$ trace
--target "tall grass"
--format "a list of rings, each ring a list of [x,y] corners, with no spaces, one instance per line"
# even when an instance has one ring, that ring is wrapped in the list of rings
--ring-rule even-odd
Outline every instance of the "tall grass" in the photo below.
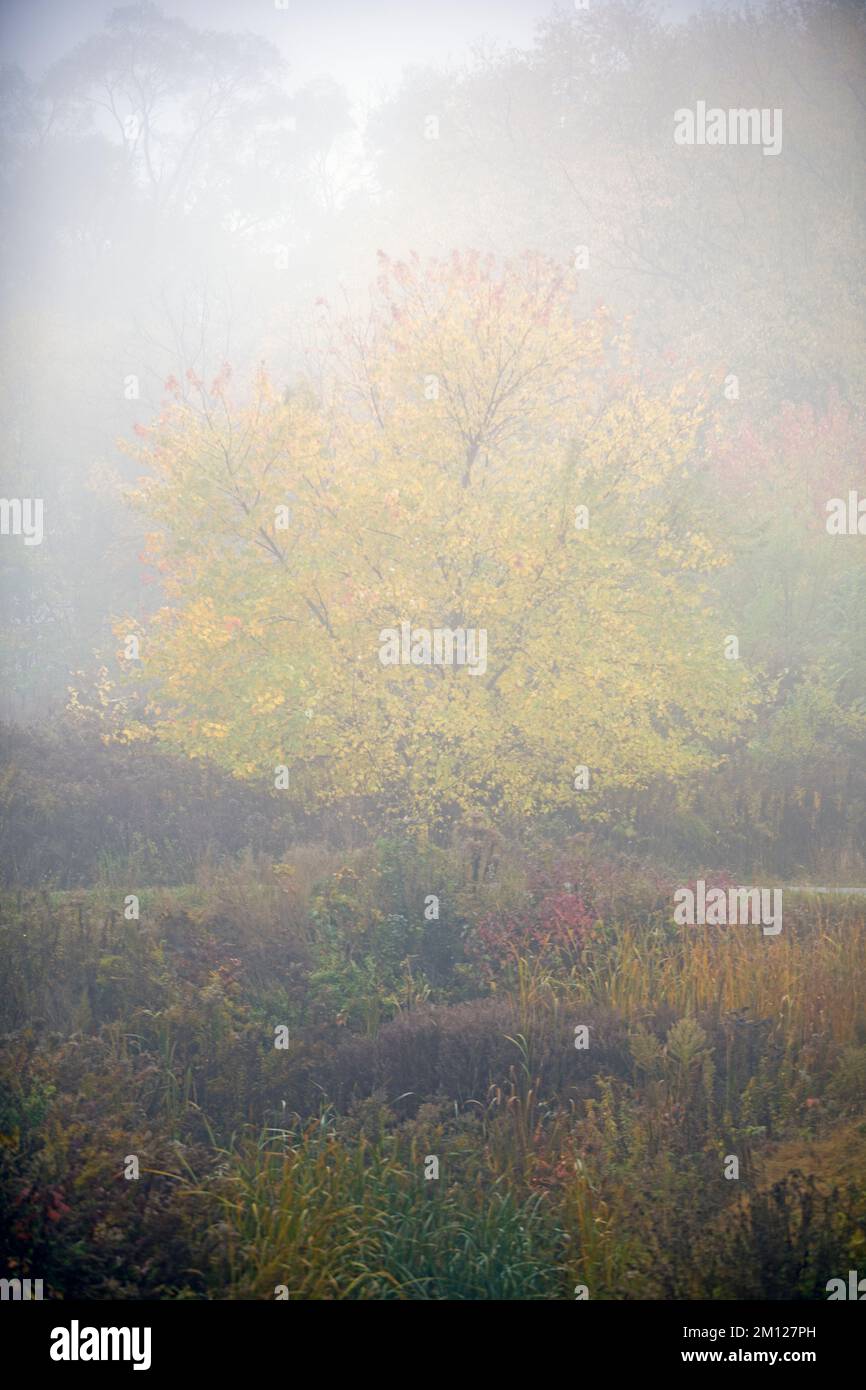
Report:
[[[439,1155],[444,1170],[439,1179],[424,1179],[424,1155],[416,1143],[406,1145],[396,1134],[360,1135],[350,1144],[338,1135],[326,1117],[304,1127],[268,1132],[219,1154],[224,1174],[204,1185],[190,1177],[185,1184],[186,1196],[219,1213],[219,1248],[213,1265],[214,1293],[232,1298],[273,1298],[282,1287],[290,1299],[527,1299],[553,1296],[561,1281],[556,1255],[557,1235],[541,1193],[521,1197],[500,1180],[448,1171],[448,1155]]]
[[[628,1019],[638,1019],[648,1011],[664,1006],[680,1014],[749,1012],[755,1018],[774,1018],[792,1041],[801,1042],[818,1030],[838,1046],[857,1040],[863,1017],[863,986],[866,979],[866,922],[852,908],[841,911],[833,920],[805,920],[802,914],[787,922],[778,937],[764,937],[756,927],[715,928],[686,926],[678,929],[679,934],[644,931],[626,923],[618,928],[613,944],[589,956],[585,970],[574,978],[578,993],[614,1009]]]

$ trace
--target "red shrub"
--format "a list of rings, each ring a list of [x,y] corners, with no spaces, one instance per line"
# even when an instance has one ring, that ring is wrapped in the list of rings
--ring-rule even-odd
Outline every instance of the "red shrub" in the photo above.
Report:
[[[555,960],[573,962],[578,958],[594,919],[582,898],[571,892],[559,890],[546,892],[535,906],[518,913],[490,913],[483,917],[466,942],[468,954],[480,964],[495,969],[524,957],[546,957]]]

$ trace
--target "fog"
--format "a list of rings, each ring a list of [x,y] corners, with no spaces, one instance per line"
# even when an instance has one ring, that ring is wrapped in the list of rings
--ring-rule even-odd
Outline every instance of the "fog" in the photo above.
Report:
[[[727,1335],[730,1360],[798,1358],[823,1302],[861,1298],[866,1202],[866,314],[866,11],[861,0],[721,0],[709,5],[628,0],[436,0],[195,0],[107,7],[95,0],[23,0],[2,8],[0,472],[0,1299],[78,1300],[146,1303],[147,1328],[55,1328],[52,1360],[116,1358],[165,1365],[206,1373],[229,1344],[284,1358],[287,1315],[261,1318],[248,1341],[240,1303],[310,1300],[587,1301],[580,1328],[608,1355],[678,1359],[677,1341]],[[810,1300],[796,1327],[739,1327],[729,1307]],[[159,1302],[226,1303],[210,1324],[179,1313],[172,1348]],[[840,1319],[817,1354],[844,1350]]]
[[[64,709],[73,672],[86,680],[116,660],[112,624],[119,614],[146,615],[159,600],[137,561],[144,532],[122,496],[136,469],[117,444],[155,419],[168,378],[209,377],[229,362],[239,387],[262,362],[280,388],[323,370],[339,316],[369,314],[379,255],[445,259],[455,251],[492,254],[499,262],[537,252],[576,272],[575,311],[588,316],[602,305],[631,332],[639,370],[672,380],[693,371],[738,382],[737,420],[769,421],[784,401],[825,409],[830,391],[846,402],[862,369],[862,10],[849,3],[772,4],[742,13],[735,4],[654,6],[634,0],[573,6],[471,0],[432,6],[333,3],[132,5],[114,10],[89,3],[8,5],[3,9],[4,489],[7,496],[43,498],[47,544],[3,548],[4,714],[25,721]],[[700,107],[779,115],[778,148],[769,148],[760,128],[692,147],[677,141],[675,112]]]

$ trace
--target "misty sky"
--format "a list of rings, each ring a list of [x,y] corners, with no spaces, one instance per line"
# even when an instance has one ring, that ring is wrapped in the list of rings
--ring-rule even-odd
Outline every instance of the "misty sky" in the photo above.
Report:
[[[300,84],[326,72],[344,86],[355,101],[375,100],[381,88],[396,81],[405,66],[420,64],[448,65],[463,62],[476,42],[493,40],[501,46],[529,47],[536,23],[556,9],[570,6],[550,0],[360,0],[291,0],[288,10],[277,10],[272,0],[167,0],[159,6],[166,14],[179,17],[196,28],[252,31],[275,43],[291,66],[291,78]],[[105,19],[117,6],[109,0],[0,0],[0,56],[36,77],[81,39],[101,29]],[[670,0],[662,8],[672,16],[697,8],[692,0]]]

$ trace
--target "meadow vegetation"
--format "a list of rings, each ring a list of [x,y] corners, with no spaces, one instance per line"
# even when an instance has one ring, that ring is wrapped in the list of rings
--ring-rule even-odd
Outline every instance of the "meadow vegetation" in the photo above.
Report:
[[[213,841],[186,882],[140,888],[140,920],[124,920],[122,901],[135,864],[114,863],[86,887],[7,886],[3,889],[0,964],[4,976],[0,1148],[2,1242],[10,1270],[42,1277],[54,1298],[272,1298],[279,1285],[294,1299],[563,1299],[585,1284],[594,1298],[812,1298],[864,1257],[866,1118],[866,897],[790,894],[778,939],[748,928],[675,927],[672,874],[579,835],[555,843],[505,844],[482,867],[471,850],[390,838],[354,850],[313,843],[275,855],[219,853]],[[725,1157],[739,1156],[740,1180],[725,1180]],[[140,1180],[124,1179],[125,1158],[139,1157]],[[424,917],[427,895],[439,897],[439,919]],[[274,1047],[276,1026],[289,1028],[288,1048]],[[429,1156],[439,1158],[439,1178],[424,1178]],[[589,1047],[574,1046],[578,1027],[588,1028]]]

